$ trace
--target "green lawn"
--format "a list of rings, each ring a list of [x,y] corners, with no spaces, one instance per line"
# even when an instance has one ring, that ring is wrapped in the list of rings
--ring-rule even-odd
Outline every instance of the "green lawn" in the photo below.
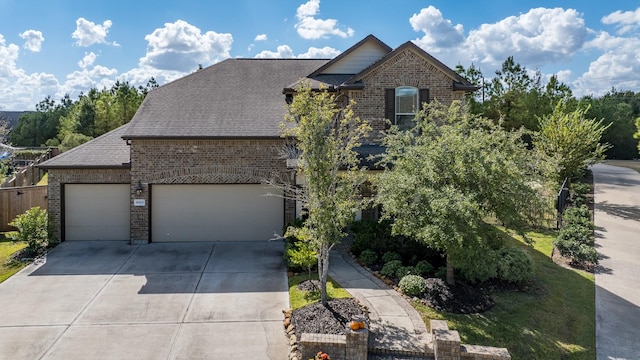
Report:
[[[459,331],[463,343],[501,347],[506,347],[514,359],[595,359],[595,290],[593,274],[564,268],[553,263],[550,258],[554,233],[533,232],[528,235],[535,240],[533,247],[529,247],[517,239],[510,237],[508,241],[527,250],[535,261],[537,280],[528,293],[516,292],[505,292],[492,294],[496,304],[493,309],[482,314],[466,315],[440,313],[418,303],[413,303],[427,324],[429,319],[446,319],[451,328]]]
[[[27,245],[23,243],[16,243],[9,240],[4,237],[4,235],[0,234],[0,282],[2,282],[17,272],[24,267],[28,263],[8,263],[7,260],[10,256],[10,255],[23,248]]]
[[[297,285],[301,282],[309,279],[309,275],[305,273],[300,275],[293,276],[289,278],[289,287],[290,307],[294,310],[318,301],[320,300],[320,292],[318,291],[310,292],[298,290]],[[329,299],[344,298],[351,298],[352,296],[338,284],[330,278],[328,278],[327,285],[327,291]],[[318,279],[317,273],[312,274],[312,279]]]

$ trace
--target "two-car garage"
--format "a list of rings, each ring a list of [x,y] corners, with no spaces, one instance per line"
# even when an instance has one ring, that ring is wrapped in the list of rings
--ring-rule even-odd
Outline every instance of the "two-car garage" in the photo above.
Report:
[[[158,242],[202,241],[247,241],[272,239],[275,233],[281,233],[284,220],[284,200],[278,196],[268,196],[270,190],[259,184],[159,184],[150,186],[150,201],[143,206],[150,206],[150,225],[151,241]],[[66,184],[64,188],[64,240],[130,240],[130,223],[131,189],[130,184]]]

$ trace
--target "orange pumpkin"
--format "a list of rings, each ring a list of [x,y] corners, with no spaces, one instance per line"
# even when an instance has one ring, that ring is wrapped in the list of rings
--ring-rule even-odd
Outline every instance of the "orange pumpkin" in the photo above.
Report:
[[[360,329],[364,329],[365,327],[365,323],[361,321],[351,321],[350,324],[350,328],[355,331],[356,330]]]

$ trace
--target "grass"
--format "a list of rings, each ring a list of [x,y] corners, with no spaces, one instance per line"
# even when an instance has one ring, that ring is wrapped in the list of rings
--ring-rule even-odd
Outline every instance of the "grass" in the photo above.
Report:
[[[441,313],[418,303],[413,304],[428,325],[428,319],[443,319],[448,321],[450,328],[458,330],[463,343],[501,347],[506,347],[514,359],[595,359],[595,287],[593,274],[560,267],[551,260],[552,243],[555,237],[555,232],[530,232],[529,237],[535,240],[533,247],[528,246],[520,239],[508,235],[507,241],[526,250],[533,258],[536,264],[536,282],[528,292],[499,292],[492,295],[496,305],[491,310],[481,314],[466,315]]]
[[[4,235],[0,233],[0,283],[2,282],[17,272],[24,267],[28,263],[18,262],[7,262],[8,258],[14,253],[22,248],[26,247],[26,243],[19,243],[6,239]]]
[[[290,306],[292,310],[297,309],[316,302],[320,300],[320,291],[315,291],[311,292],[298,290],[296,285],[310,278],[307,273],[289,277],[289,290]],[[327,281],[327,294],[330,299],[345,298],[351,298],[352,296],[336,282],[329,277]],[[317,273],[312,273],[312,279],[318,279]]]
[[[623,167],[629,168],[634,170],[640,173],[640,161],[636,160],[606,160],[604,163],[608,165]]]

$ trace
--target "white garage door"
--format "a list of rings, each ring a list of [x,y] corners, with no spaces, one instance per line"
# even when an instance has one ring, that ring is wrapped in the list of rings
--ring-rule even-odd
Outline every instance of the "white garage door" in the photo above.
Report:
[[[130,184],[66,184],[64,189],[65,233],[65,240],[130,240]]]
[[[224,185],[152,185],[151,213],[152,241],[158,242],[191,241],[243,241],[266,240],[273,238],[274,233],[282,233],[284,214],[284,200],[279,196],[265,196],[268,191],[264,185],[226,184]]]

